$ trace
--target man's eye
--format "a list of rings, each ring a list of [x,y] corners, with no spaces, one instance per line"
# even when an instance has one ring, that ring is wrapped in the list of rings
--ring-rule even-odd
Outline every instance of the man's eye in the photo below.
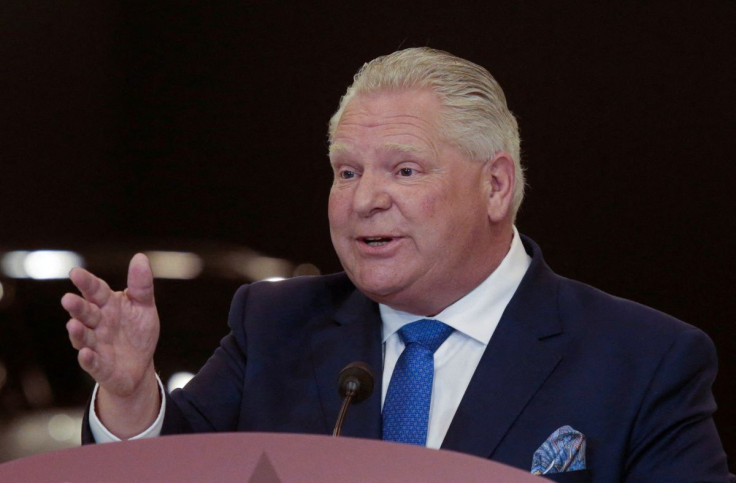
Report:
[[[414,174],[414,170],[411,168],[401,168],[399,171],[399,175],[403,177],[408,177],[413,175]]]
[[[355,172],[350,170],[343,170],[339,172],[339,177],[343,179],[351,179],[355,177]]]

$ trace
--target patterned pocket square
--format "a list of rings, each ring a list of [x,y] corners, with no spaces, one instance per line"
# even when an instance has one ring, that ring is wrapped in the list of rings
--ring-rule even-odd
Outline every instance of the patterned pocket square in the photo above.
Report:
[[[586,449],[586,436],[566,424],[553,432],[534,454],[532,463],[531,474],[542,475],[581,470],[586,469],[585,453]]]

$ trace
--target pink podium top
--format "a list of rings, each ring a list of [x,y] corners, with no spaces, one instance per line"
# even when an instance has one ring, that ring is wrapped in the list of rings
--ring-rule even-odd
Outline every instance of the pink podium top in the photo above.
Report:
[[[171,436],[109,444],[93,445],[41,454],[13,461],[0,465],[0,481],[62,482],[113,481],[236,481],[265,482],[316,481],[323,482],[342,481],[457,481],[470,482],[477,481],[530,482],[543,480],[516,468],[465,454],[373,440],[309,435],[260,433],[221,433]]]

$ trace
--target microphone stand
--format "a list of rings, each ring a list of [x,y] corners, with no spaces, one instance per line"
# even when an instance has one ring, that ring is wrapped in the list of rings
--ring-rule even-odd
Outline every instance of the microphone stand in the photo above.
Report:
[[[332,435],[336,437],[340,436],[342,427],[347,410],[352,400],[355,390],[351,390],[349,389],[343,401],[343,403],[337,419],[335,427]]]
[[[368,398],[373,391],[374,383],[374,377],[370,368],[367,364],[360,362],[352,362],[341,371],[338,378],[338,393],[344,397],[342,406],[339,413],[333,432],[334,437],[340,436],[342,427],[348,408],[351,403],[358,403]]]

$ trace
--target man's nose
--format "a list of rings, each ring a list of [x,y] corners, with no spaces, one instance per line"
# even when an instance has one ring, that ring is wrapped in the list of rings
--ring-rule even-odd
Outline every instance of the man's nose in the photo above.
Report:
[[[379,211],[387,210],[391,205],[391,198],[388,191],[388,185],[387,180],[383,179],[379,174],[365,171],[359,179],[354,192],[353,201],[353,208],[356,213],[362,216],[369,216]]]

